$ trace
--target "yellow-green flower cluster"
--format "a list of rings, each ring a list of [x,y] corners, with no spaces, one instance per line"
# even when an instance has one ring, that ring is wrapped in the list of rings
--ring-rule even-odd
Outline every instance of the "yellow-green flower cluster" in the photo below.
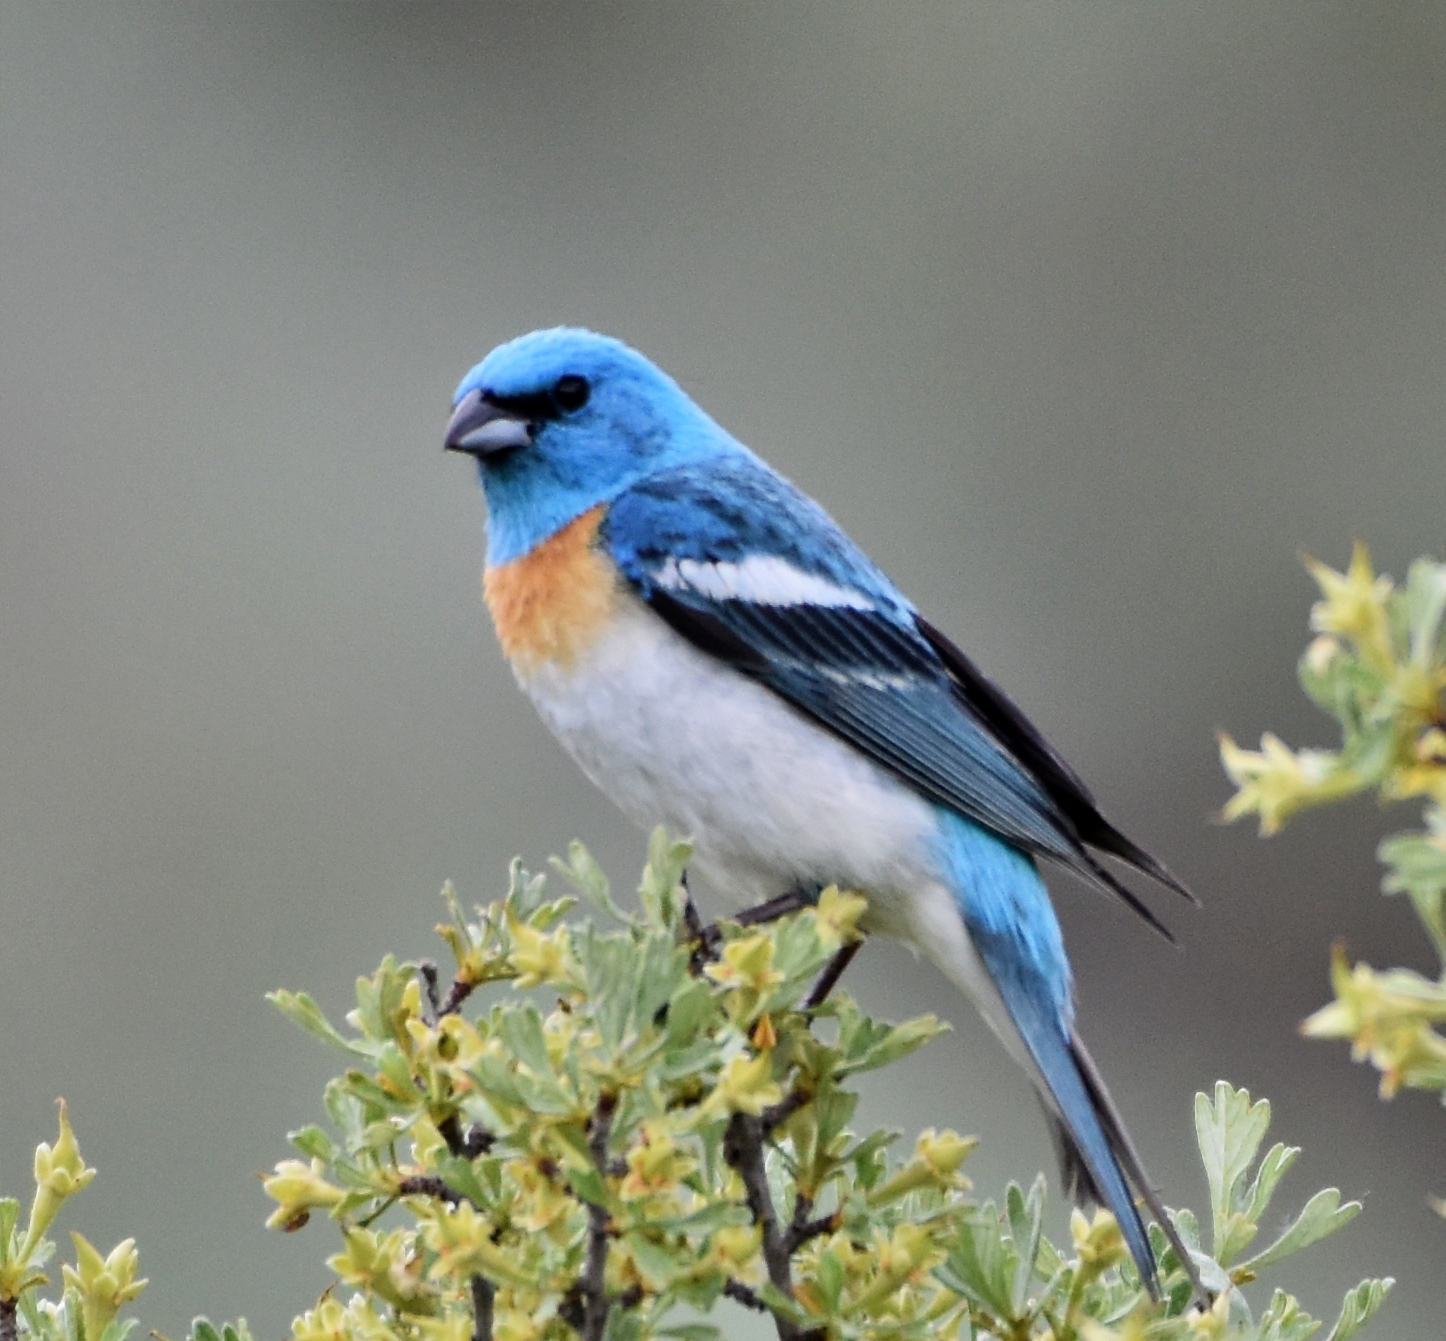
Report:
[[[1405,968],[1379,972],[1364,964],[1350,965],[1340,945],[1333,951],[1331,974],[1336,999],[1313,1014],[1301,1027],[1308,1037],[1349,1040],[1355,1060],[1368,1060],[1381,1072],[1380,1097],[1390,1099],[1401,1088],[1446,1089],[1446,1039],[1433,1028],[1446,1020],[1446,992],[1441,984]]]
[[[1303,656],[1298,670],[1305,690],[1342,725],[1342,749],[1293,751],[1267,732],[1258,751],[1243,750],[1227,735],[1221,741],[1222,762],[1237,791],[1224,808],[1227,819],[1258,813],[1263,834],[1275,833],[1295,812],[1374,788],[1387,800],[1425,795],[1438,807],[1446,806],[1446,565],[1422,558],[1413,564],[1404,589],[1374,573],[1367,548],[1357,543],[1348,569],[1341,574],[1312,559],[1306,562],[1323,595],[1311,610],[1311,626],[1318,634]]]
[[[1349,1040],[1357,1060],[1369,1059],[1381,1072],[1382,1097],[1390,1097],[1401,1087],[1446,1089],[1446,1039],[1433,1027],[1446,1018],[1446,564],[1423,558],[1412,565],[1404,588],[1374,573],[1367,549],[1358,543],[1345,573],[1307,561],[1323,595],[1310,612],[1316,637],[1303,656],[1298,670],[1304,689],[1341,724],[1340,750],[1293,750],[1267,732],[1258,751],[1245,750],[1223,736],[1220,749],[1225,770],[1238,789],[1224,809],[1226,819],[1258,813],[1262,834],[1275,833],[1295,812],[1373,789],[1384,800],[1425,798],[1424,830],[1390,836],[1378,852],[1386,867],[1383,890],[1408,895],[1441,960],[1444,975],[1434,981],[1400,969],[1381,974],[1363,964],[1351,969],[1337,949],[1331,975],[1337,999],[1307,1020],[1304,1029],[1309,1036]]]

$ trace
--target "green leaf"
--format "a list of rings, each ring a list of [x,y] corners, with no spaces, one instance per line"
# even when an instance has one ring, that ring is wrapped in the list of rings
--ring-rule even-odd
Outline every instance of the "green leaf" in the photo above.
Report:
[[[935,1273],[949,1288],[986,1308],[1002,1321],[1014,1320],[1013,1283],[1018,1263],[1018,1257],[1013,1244],[1004,1239],[995,1203],[988,1202],[963,1222],[946,1261],[936,1268]]]
[[[388,1041],[380,1050],[375,1062],[378,1074],[386,1083],[385,1088],[393,1104],[411,1106],[421,1102],[422,1092],[418,1087],[412,1074],[410,1063],[395,1042]]]
[[[846,1270],[842,1261],[834,1250],[830,1248],[822,1252],[818,1258],[815,1280],[820,1295],[829,1315],[836,1315],[839,1309],[842,1290],[846,1279]]]
[[[605,1055],[614,1056],[621,1048],[632,1021],[634,998],[630,992],[617,990],[618,985],[635,981],[637,948],[631,938],[622,933],[603,935],[588,926],[583,937],[573,939],[584,968],[586,986]]]
[[[317,1158],[329,1163],[336,1158],[338,1152],[330,1137],[316,1124],[309,1124],[304,1127],[288,1134],[288,1139],[294,1147],[309,1158]]]
[[[550,866],[568,880],[583,894],[624,926],[631,924],[633,919],[612,897],[608,877],[585,846],[575,839],[568,845],[568,858],[566,862],[555,856],[549,859]]]
[[[655,1335],[671,1338],[675,1341],[722,1341],[722,1333],[716,1326],[706,1323],[681,1323],[658,1328]]]
[[[580,1101],[574,1096],[552,1075],[536,1076],[523,1071],[513,1073],[513,1080],[523,1105],[534,1114],[550,1116],[565,1116],[577,1114]]]
[[[192,1341],[221,1341],[221,1335],[206,1317],[202,1316],[193,1319],[190,1336]]]
[[[438,1156],[435,1163],[436,1171],[450,1189],[482,1209],[488,1206],[494,1201],[488,1194],[477,1174],[472,1162],[462,1157],[445,1153]]]
[[[643,1329],[643,1319],[640,1310],[615,1307],[609,1310],[603,1332],[603,1341],[640,1341]]]
[[[1378,1311],[1395,1282],[1391,1277],[1364,1280],[1345,1296],[1340,1314],[1326,1341],[1348,1341]]]
[[[604,1206],[608,1204],[608,1190],[604,1179],[595,1166],[587,1165],[570,1165],[566,1167],[565,1175],[572,1191],[580,1199],[590,1204]]]
[[[518,1087],[516,1075],[503,1059],[487,1053],[478,1056],[469,1073],[484,1093],[510,1106],[524,1106],[524,1101]]]
[[[0,1199],[0,1264],[8,1262],[12,1251],[18,1246],[13,1242],[15,1228],[18,1222],[20,1207],[18,1200],[9,1197]]]
[[[531,1002],[520,1004],[503,1015],[501,1023],[502,1040],[513,1058],[525,1065],[538,1077],[553,1077],[554,1070],[547,1047],[540,1013]]]
[[[773,1313],[801,1326],[811,1322],[810,1316],[795,1300],[785,1295],[769,1281],[759,1287],[757,1293]]]
[[[635,976],[632,983],[633,1009],[632,1019],[634,1029],[641,1031],[654,1024],[661,1009],[668,1004],[679,983],[688,977],[688,951],[675,943],[671,933],[653,933],[642,940],[635,961]]]
[[[1286,1146],[1278,1142],[1267,1153],[1261,1163],[1245,1197],[1246,1203],[1244,1213],[1249,1220],[1258,1225],[1272,1198],[1276,1187],[1282,1177],[1294,1163],[1300,1152],[1299,1148]]]
[[[1197,1141],[1207,1176],[1213,1215],[1213,1244],[1218,1250],[1228,1235],[1227,1222],[1231,1213],[1239,1209],[1238,1192],[1241,1181],[1253,1160],[1270,1122],[1270,1105],[1265,1099],[1251,1105],[1249,1091],[1235,1089],[1226,1082],[1218,1081],[1213,1102],[1203,1093],[1196,1094],[1195,1117]]]
[[[374,1055],[375,1049],[341,1035],[330,1023],[311,997],[305,993],[293,993],[283,989],[266,994],[266,999],[274,1004],[287,1019],[314,1036],[348,1054],[369,1058]]]
[[[1321,1323],[1302,1311],[1298,1300],[1277,1288],[1254,1334],[1261,1341],[1306,1341],[1320,1328]]]
[[[835,1075],[840,1078],[883,1067],[901,1059],[949,1029],[948,1025],[940,1022],[934,1015],[926,1015],[893,1027],[874,1027],[877,1031],[867,1044],[852,1054],[849,1061],[837,1068]]]
[[[1295,1253],[1341,1228],[1358,1214],[1362,1208],[1361,1203],[1353,1201],[1341,1205],[1339,1189],[1328,1188],[1319,1192],[1308,1202],[1294,1222],[1273,1244],[1255,1257],[1240,1265],[1258,1273],[1260,1269]]]
[[[712,1024],[722,1013],[708,980],[688,978],[681,986],[677,986],[668,1002],[668,1012],[666,1025],[668,1048],[674,1049],[694,1042],[699,1034]]]
[[[1404,833],[1386,837],[1377,849],[1378,859],[1390,869],[1381,884],[1384,892],[1408,894],[1441,959],[1446,962],[1446,892],[1446,833]]]
[[[509,885],[506,900],[516,914],[525,920],[530,920],[530,915],[538,910],[545,888],[546,878],[544,874],[531,875],[524,867],[520,857],[514,857],[509,865]]]
[[[645,1284],[655,1293],[660,1293],[667,1288],[679,1270],[680,1265],[666,1246],[657,1243],[646,1233],[633,1231],[624,1235],[623,1239]]]
[[[1042,1232],[1042,1221],[1045,1198],[1045,1178],[1041,1174],[1036,1176],[1027,1198],[1017,1184],[1011,1182],[1006,1190],[1005,1203],[1007,1218],[1018,1261],[1014,1282],[1013,1309],[1016,1316],[1022,1313],[1028,1301]]]
[[[648,920],[656,926],[672,930],[681,918],[682,904],[679,887],[686,865],[692,853],[692,842],[671,840],[665,828],[659,825],[650,834],[647,861],[638,890],[641,903]]]
[[[1446,657],[1446,565],[1423,557],[1412,562],[1400,603],[1408,625],[1411,660],[1420,666],[1429,666],[1435,658]]]

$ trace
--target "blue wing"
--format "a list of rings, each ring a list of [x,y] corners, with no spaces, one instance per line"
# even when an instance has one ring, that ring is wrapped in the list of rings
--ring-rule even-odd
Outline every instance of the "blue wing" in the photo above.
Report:
[[[1088,849],[1096,847],[1189,896],[1173,876],[1104,820],[1086,789],[1017,708],[917,612],[818,506],[750,455],[660,472],[631,487],[611,504],[601,535],[623,575],[640,597],[686,639],[759,681],[933,801],[965,816],[1013,845],[1059,862],[1119,898],[1168,939],[1168,930]]]

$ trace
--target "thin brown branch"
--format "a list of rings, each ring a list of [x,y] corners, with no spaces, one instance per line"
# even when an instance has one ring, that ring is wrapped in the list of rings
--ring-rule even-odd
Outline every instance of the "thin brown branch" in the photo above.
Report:
[[[399,1196],[421,1195],[434,1197],[454,1206],[467,1199],[455,1191],[440,1177],[433,1175],[417,1175],[404,1178],[399,1183],[397,1189]]]
[[[780,1102],[765,1109],[758,1119],[764,1136],[770,1134],[796,1112],[810,1102],[813,1096],[811,1091],[801,1086],[795,1086]]]
[[[495,1285],[480,1274],[474,1274],[470,1281],[474,1318],[473,1341],[492,1341]]]
[[[702,976],[705,966],[716,958],[716,945],[719,935],[716,925],[705,927],[689,892],[686,898],[683,912],[684,922],[691,946],[689,965],[690,971],[696,978]],[[683,884],[687,891],[686,873],[684,873]]]
[[[17,1341],[18,1331],[17,1319],[18,1299],[0,1299],[0,1341]]]
[[[722,1293],[727,1297],[754,1311],[761,1312],[769,1312],[768,1306],[757,1293],[745,1284],[730,1277],[724,1284]]]
[[[780,1229],[776,1212],[767,1182],[764,1147],[766,1129],[763,1119],[739,1112],[733,1115],[725,1132],[723,1147],[724,1158],[739,1174],[743,1182],[748,1206],[762,1234],[762,1253],[770,1282],[786,1298],[793,1298],[790,1254],[784,1233]],[[790,1320],[775,1313],[774,1319],[779,1341],[801,1341],[807,1334]]]
[[[583,1341],[601,1341],[612,1302],[607,1296],[605,1276],[609,1214],[606,1206],[588,1202],[589,1225],[587,1253],[582,1282],[584,1314],[582,1332]],[[616,1095],[605,1092],[600,1096],[589,1126],[589,1151],[595,1168],[605,1181],[608,1170],[608,1144],[617,1103]]]
[[[440,1010],[438,969],[434,962],[426,959],[419,961],[417,968],[423,984],[424,992],[429,1008],[427,1023],[435,1028],[441,1016]]]
[[[833,1232],[840,1226],[840,1216],[837,1212],[811,1219],[801,1218],[796,1214],[787,1236],[787,1243],[790,1255],[814,1238],[824,1234]],[[805,1200],[800,1197],[800,1205]]]
[[[837,951],[816,982],[802,1004],[801,1009],[805,1011],[815,1009],[826,1000],[863,944],[861,939],[843,946]]]
[[[459,1012],[461,1006],[476,989],[478,984],[459,978],[453,981],[447,995],[438,1006],[437,1013],[439,1019]]]

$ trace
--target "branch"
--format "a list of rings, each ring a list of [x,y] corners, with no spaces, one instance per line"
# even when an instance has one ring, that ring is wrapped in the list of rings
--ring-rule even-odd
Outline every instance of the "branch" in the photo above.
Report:
[[[495,1286],[481,1274],[474,1274],[471,1278],[471,1289],[474,1319],[473,1341],[492,1341]]]
[[[813,1099],[813,1093],[802,1086],[796,1086],[778,1103],[764,1110],[758,1119],[763,1137],[769,1135],[796,1112]]]
[[[815,1009],[825,1001],[863,944],[861,939],[841,947],[835,954],[818,979],[801,1005],[800,1010],[807,1011]]]
[[[17,1341],[17,1317],[18,1299],[0,1299],[0,1341]]]
[[[722,1291],[723,1295],[754,1311],[761,1312],[769,1312],[768,1306],[757,1293],[745,1284],[731,1278],[725,1282]]]
[[[464,1136],[457,1113],[450,1113],[436,1124],[451,1155],[471,1160],[490,1149],[496,1139],[481,1124],[472,1126]],[[492,1341],[495,1285],[480,1273],[474,1273],[470,1279],[474,1320],[473,1341]],[[400,1189],[404,1195],[411,1192],[434,1195],[454,1206],[464,1200],[438,1176],[419,1176],[401,1180]],[[435,1015],[439,1019],[444,1013],[436,999],[436,967],[425,961],[420,968]],[[458,983],[454,982],[448,1001],[456,994]]]
[[[606,1295],[605,1276],[609,1214],[606,1206],[588,1202],[589,1224],[587,1254],[582,1283],[584,1314],[582,1331],[583,1341],[602,1341],[611,1302]],[[600,1095],[589,1129],[589,1151],[599,1175],[605,1180],[608,1173],[607,1148],[617,1101],[617,1096],[606,1091]]]
[[[463,1197],[448,1186],[442,1178],[434,1175],[418,1175],[405,1178],[400,1181],[397,1188],[398,1194],[402,1196],[423,1195],[435,1197],[453,1206],[470,1199]]]
[[[733,1115],[724,1136],[723,1151],[726,1162],[738,1172],[744,1184],[748,1206],[762,1233],[762,1251],[770,1282],[785,1298],[794,1298],[791,1276],[791,1255],[786,1236],[780,1229],[767,1182],[764,1151],[764,1141],[767,1130],[764,1117],[754,1117],[740,1112]],[[805,1331],[790,1320],[774,1313],[774,1321],[780,1341],[805,1341],[820,1334],[816,1331]],[[776,1109],[784,1106],[790,1101],[786,1099]]]
[[[794,1215],[785,1240],[790,1256],[802,1246],[816,1237],[836,1230],[839,1226],[841,1217],[837,1212],[811,1219],[807,1218],[813,1204],[808,1198],[799,1193],[797,1198]]]

